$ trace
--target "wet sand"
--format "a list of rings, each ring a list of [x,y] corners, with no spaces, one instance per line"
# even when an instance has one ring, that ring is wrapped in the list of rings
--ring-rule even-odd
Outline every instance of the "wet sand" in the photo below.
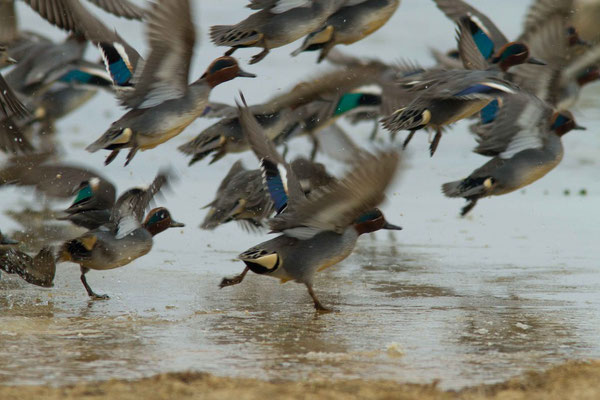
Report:
[[[240,400],[272,398],[285,399],[389,399],[393,398],[406,400],[453,399],[475,400],[492,399],[512,400],[595,399],[600,398],[600,361],[580,362],[568,362],[544,372],[530,372],[498,384],[468,387],[458,391],[445,391],[438,389],[435,382],[428,384],[413,384],[382,380],[330,380],[302,381],[278,381],[270,382],[253,379],[239,379],[219,377],[203,373],[167,373],[133,381],[115,379],[104,382],[84,383],[56,388],[48,386],[0,386],[0,398],[5,400],[54,399],[148,399],[230,399],[235,398]]]

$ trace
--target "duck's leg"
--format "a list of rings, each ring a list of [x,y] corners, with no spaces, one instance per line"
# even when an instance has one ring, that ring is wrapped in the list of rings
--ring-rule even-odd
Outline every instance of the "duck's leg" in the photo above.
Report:
[[[330,309],[323,306],[320,302],[313,290],[312,285],[308,284],[305,284],[311,297],[312,297],[316,311],[321,312],[331,312],[334,311]]]
[[[463,217],[474,208],[476,204],[478,199],[476,198],[467,198],[468,204],[462,208],[460,215]]]
[[[239,48],[237,47],[233,47],[228,50],[228,51],[224,53],[224,56],[230,56]]]
[[[107,165],[111,163],[117,156],[118,155],[120,150],[113,150],[105,160],[104,164]]]
[[[255,47],[263,47],[263,51],[260,53],[253,56],[250,61],[249,64],[254,64],[259,62],[267,56],[270,51],[264,39],[264,37],[263,37],[257,42]]]
[[[232,278],[223,278],[219,286],[221,289],[225,287],[235,285],[241,283],[249,270],[249,267],[246,267],[241,274],[238,275]]]
[[[415,130],[411,130],[406,138],[403,143],[403,148],[404,150],[412,139],[416,131]]]
[[[127,166],[131,161],[137,152],[139,148],[136,146],[134,146],[130,151],[127,156],[126,159],[124,166]]]
[[[370,135],[369,139],[370,141],[374,141],[376,139],[379,127],[379,122],[376,118],[375,120],[375,123]]]
[[[442,134],[441,130],[439,129],[438,129],[434,138],[430,145],[430,155],[433,156],[439,144]]]
[[[310,135],[313,146],[310,155],[310,161],[314,161],[316,157],[318,149],[319,149],[319,142],[315,135],[316,134],[312,134]]]
[[[83,284],[86,290],[89,297],[94,300],[104,300],[109,299],[109,296],[105,294],[100,295],[95,293],[88,284],[85,275],[89,270],[88,268],[82,267],[81,268],[81,281]]]

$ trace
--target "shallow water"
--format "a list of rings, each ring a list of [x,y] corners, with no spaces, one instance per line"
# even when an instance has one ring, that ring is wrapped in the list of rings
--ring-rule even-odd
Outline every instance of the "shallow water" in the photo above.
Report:
[[[213,121],[197,121],[186,132],[155,150],[138,154],[130,166],[123,169],[121,157],[108,167],[102,167],[104,154],[89,155],[82,149],[122,113],[108,94],[101,94],[57,127],[67,160],[87,164],[111,178],[120,188],[149,183],[159,166],[172,165],[181,178],[161,202],[188,226],[159,235],[151,254],[119,270],[88,273],[88,281],[97,292],[110,294],[111,301],[89,301],[79,281],[79,270],[74,264],[59,265],[54,289],[41,289],[4,274],[0,282],[0,384],[65,384],[79,381],[139,377],[159,372],[192,369],[217,374],[271,379],[384,378],[421,383],[440,378],[442,387],[454,388],[477,383],[499,381],[527,369],[545,368],[562,360],[599,357],[600,277],[598,270],[598,204],[600,193],[597,156],[599,150],[597,85],[588,89],[575,112],[579,123],[588,127],[587,132],[573,132],[564,138],[566,157],[556,170],[525,190],[480,202],[467,219],[457,217],[462,201],[445,199],[440,192],[441,183],[465,176],[486,160],[470,152],[475,143],[462,122],[444,137],[434,159],[429,159],[425,135],[417,135],[406,153],[402,171],[382,208],[389,220],[405,228],[393,235],[384,232],[362,238],[353,256],[317,276],[315,288],[323,303],[340,311],[316,316],[304,286],[251,275],[239,286],[218,290],[220,278],[241,272],[243,265],[234,259],[239,252],[265,239],[266,233],[251,235],[230,224],[210,233],[197,228],[220,179],[238,156],[230,156],[209,167],[205,161],[191,167],[175,149]],[[453,44],[453,27],[430,2],[406,0],[388,25],[364,41],[343,50],[391,61],[405,56],[428,65],[427,46],[446,48]],[[214,90],[213,100],[231,102],[241,88],[250,102],[258,102],[327,66],[314,67],[312,54],[288,59],[296,44],[274,51],[263,63],[245,68],[260,75],[256,80],[236,80]],[[239,5],[203,1],[195,8],[202,36],[192,74],[196,77],[221,50],[213,47],[205,36],[209,25],[241,19],[247,11]],[[487,1],[477,5],[494,17],[509,37],[516,37],[524,7],[520,1]],[[66,203],[44,201],[25,188],[1,190],[2,210],[21,210],[25,207],[62,209]],[[143,48],[143,28],[138,24],[109,19],[134,44]],[[21,6],[24,21],[59,38],[58,34]],[[347,127],[355,141],[367,145],[371,126]],[[0,226],[6,233],[22,227],[7,215],[0,215]],[[253,48],[236,53],[244,63],[256,52]],[[306,153],[310,146],[300,138],[292,148]],[[246,167],[256,165],[252,155],[243,154]],[[339,170],[340,166],[321,156],[321,160]]]

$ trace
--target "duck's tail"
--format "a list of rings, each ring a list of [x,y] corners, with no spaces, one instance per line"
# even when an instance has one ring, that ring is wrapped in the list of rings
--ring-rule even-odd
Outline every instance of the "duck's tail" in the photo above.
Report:
[[[448,197],[459,197],[468,198],[483,197],[487,195],[495,183],[494,177],[484,176],[485,177],[468,178],[461,180],[446,183],[442,185],[442,192]]]
[[[129,128],[122,129],[116,128],[111,128],[98,139],[94,142],[86,147],[86,150],[90,152],[95,152],[99,150],[104,149],[113,150],[123,148],[129,143],[133,135],[133,131]]]
[[[216,25],[210,27],[210,37],[212,42],[217,46],[240,47],[245,47],[255,45],[262,37],[262,35],[256,31],[251,29],[245,29],[240,24],[236,25]]]
[[[416,130],[421,129],[427,125],[431,119],[431,112],[425,108],[409,108],[405,107],[397,110],[389,116],[382,119],[381,122],[384,127],[392,132],[396,132],[402,130]]]
[[[225,153],[224,150],[224,146],[227,140],[224,136],[220,134],[218,130],[208,128],[192,140],[178,147],[178,150],[185,154],[193,156],[189,163],[190,166],[197,162],[202,160],[211,153],[216,153],[211,163],[222,157]]]

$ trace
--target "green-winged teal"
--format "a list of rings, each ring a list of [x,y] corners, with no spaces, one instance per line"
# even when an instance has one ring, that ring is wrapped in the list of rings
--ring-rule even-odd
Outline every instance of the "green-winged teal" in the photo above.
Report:
[[[151,210],[144,219],[145,211],[167,179],[164,174],[159,174],[148,188],[137,188],[129,189],[119,197],[109,210],[108,220],[102,221],[96,217],[101,214],[85,215],[86,211],[95,211],[104,209],[110,202],[110,186],[104,185],[102,190],[99,182],[91,181],[82,185],[73,204],[70,208],[74,215],[78,215],[89,224],[96,227],[79,237],[66,242],[61,246],[57,256],[57,262],[70,261],[79,264],[81,268],[81,280],[89,296],[94,299],[105,299],[109,296],[95,294],[87,283],[85,275],[90,269],[105,270],[121,267],[146,254],[151,250],[153,242],[153,236],[171,227],[184,227],[182,223],[174,221],[166,208],[161,207]]]
[[[469,69],[478,69],[497,68],[506,71],[513,66],[525,63],[544,64],[543,60],[538,60],[530,56],[528,46],[521,42],[510,42],[506,37],[488,17],[462,0],[434,0],[439,9],[443,12],[458,25],[464,27],[458,38],[460,56],[465,67]],[[468,40],[468,45],[463,41]]]
[[[220,225],[233,220],[238,222],[248,230],[254,230],[263,227],[264,220],[271,216],[274,210],[273,202],[263,183],[263,178],[261,170],[246,170],[240,161],[237,161],[222,181],[212,202],[204,208],[210,207],[208,212],[201,226],[204,229],[213,229]],[[323,164],[313,162],[303,158],[298,158],[291,163],[291,167],[299,181],[304,193],[309,193],[317,188],[331,183],[334,178],[327,173]]]
[[[197,118],[203,114],[208,104],[208,97],[212,89],[219,84],[240,76],[255,76],[242,71],[239,67],[236,60],[230,57],[221,57],[213,62],[203,76],[188,86],[188,74],[195,41],[195,32],[189,0],[162,0],[154,4],[148,16],[148,37],[151,49],[150,54],[137,78],[134,89],[121,92],[121,102],[131,110],[118,120],[97,140],[86,148],[90,153],[103,149],[112,151],[104,163],[109,164],[122,149],[130,148],[125,165],[129,163],[138,150],[147,150],[155,147],[177,135]]]
[[[256,155],[261,161],[266,184],[278,214],[268,222],[272,232],[281,232],[282,235],[258,245],[240,254],[239,258],[247,265],[244,271],[234,278],[223,278],[220,288],[241,283],[248,271],[275,277],[283,281],[294,280],[307,286],[317,311],[329,311],[319,301],[313,290],[313,278],[316,272],[338,263],[351,254],[360,235],[382,229],[401,229],[388,223],[376,206],[383,201],[385,190],[392,180],[398,166],[399,157],[396,152],[380,153],[376,155],[363,155],[357,159],[353,170],[342,179],[312,192],[308,197],[303,193],[297,178],[292,170],[262,133],[260,126],[246,106],[240,110],[243,129]]]
[[[121,267],[146,254],[151,250],[153,243],[153,236],[169,228],[184,227],[182,223],[174,221],[166,208],[160,207],[150,211],[143,223],[134,216],[132,211],[118,213],[109,224],[90,231],[75,239],[68,241],[61,246],[57,261],[62,262],[70,261],[79,264],[81,268],[81,280],[89,296],[93,299],[108,299],[108,295],[99,295],[93,292],[87,282],[85,275],[90,269],[99,270],[106,270]]]
[[[507,93],[514,93],[518,88],[513,84],[498,77],[497,71],[448,70],[431,70],[423,73],[407,77],[398,81],[397,85],[417,94],[414,99],[382,120],[383,126],[390,131],[409,130],[409,135],[405,141],[405,145],[410,141],[415,131],[425,128],[435,129],[436,134],[430,146],[430,154],[433,156],[441,138],[443,128],[461,119],[470,117],[478,112],[497,97]]]
[[[339,44],[349,45],[363,39],[383,26],[392,16],[400,4],[400,0],[364,0],[356,4],[352,4],[342,7],[329,17],[325,23],[318,29],[308,35],[301,46],[291,54],[295,56],[305,51],[315,51],[320,50],[318,62],[322,61],[333,47]]]
[[[479,144],[474,151],[493,158],[466,178],[461,180],[444,184],[441,188],[447,197],[464,197],[469,203],[460,211],[463,216],[472,209],[480,198],[489,196],[506,194],[519,189],[541,178],[558,165],[563,156],[562,135],[573,129],[585,129],[577,126],[571,113],[567,111],[554,111],[551,106],[526,91],[518,91],[505,95],[492,103],[493,109],[489,108],[480,121],[472,128],[478,137]]]
[[[262,47],[264,51],[252,57],[251,64],[259,62],[268,54],[271,49],[287,45],[316,30],[325,22],[328,17],[349,0],[306,0],[302,1],[280,0],[251,0],[248,7],[257,11],[236,25],[221,25],[211,26],[210,31],[211,41],[218,46],[227,46],[232,48],[225,55],[231,55],[237,48],[252,47]]]

